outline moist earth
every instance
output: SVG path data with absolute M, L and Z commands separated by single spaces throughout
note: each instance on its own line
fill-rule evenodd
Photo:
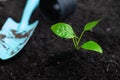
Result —
M 91 32 L 87 32 L 84 36 L 81 43 L 85 43 L 84 42 L 89 40 L 93 40 L 99 43 L 102 47 L 104 51 L 102 55 L 98 53 L 90 51 L 80 50 L 75 50 L 73 44 L 71 40 L 62 39 L 56 36 L 51 32 L 50 28 L 53 23 L 45 20 L 42 18 L 39 12 L 39 8 L 36 9 L 31 18 L 30 23 L 30 24 L 34 22 L 35 20 L 39 20 L 40 22 L 31 38 L 26 46 L 20 51 L 18 55 L 17 55 L 11 59 L 4 61 L 0 60 L 0 80 L 120 80 L 120 0 L 78 0 L 77 7 L 77 8 L 74 14 L 61 21 L 61 22 L 65 22 L 71 25 L 75 31 L 77 35 L 79 35 L 83 29 L 84 25 L 89 22 L 95 20 L 101 19 L 101 21 Z M 16 22 L 20 22 L 20 21 L 22 14 L 26 1 L 27 0 L 1 0 L 0 3 L 0 23 L 1 29 L 8 17 L 9 17 L 13 18 Z

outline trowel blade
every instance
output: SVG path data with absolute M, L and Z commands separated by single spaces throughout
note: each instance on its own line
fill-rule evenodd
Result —
M 32 35 L 36 27 L 37 27 L 38 21 L 36 21 L 32 24 L 27 26 L 27 29 L 26 29 L 20 33 L 17 32 L 18 26 L 19 28 L 19 23 L 16 23 L 12 18 L 8 18 L 0 31 L 0 57 L 3 61 L 4 60 L 8 59 L 16 55 L 26 44 Z

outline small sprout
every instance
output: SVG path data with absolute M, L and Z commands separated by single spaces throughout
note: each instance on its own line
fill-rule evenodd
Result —
M 54 33 L 58 36 L 62 38 L 68 39 L 72 39 L 73 42 L 75 47 L 77 50 L 81 48 L 87 50 L 95 51 L 99 53 L 103 53 L 103 51 L 99 44 L 93 41 L 88 41 L 83 44 L 84 45 L 79 46 L 80 43 L 83 36 L 86 31 L 90 31 L 101 21 L 99 20 L 95 20 L 97 21 L 93 21 L 86 24 L 80 36 L 78 36 L 80 37 L 76 36 L 76 34 L 70 25 L 65 23 L 59 23 L 52 25 L 51 29 L 53 32 Z

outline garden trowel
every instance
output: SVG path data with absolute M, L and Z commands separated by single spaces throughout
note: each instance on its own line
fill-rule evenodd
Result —
M 8 18 L 7 20 L 0 31 L 0 58 L 3 60 L 5 60 L 10 58 L 16 55 L 26 44 L 33 33 L 34 29 L 37 27 L 38 21 L 36 21 L 33 23 L 29 25 L 29 21 L 32 14 L 35 9 L 39 4 L 40 0 L 27 0 L 27 3 L 23 13 L 22 18 L 20 22 L 21 23 L 16 23 L 12 18 Z

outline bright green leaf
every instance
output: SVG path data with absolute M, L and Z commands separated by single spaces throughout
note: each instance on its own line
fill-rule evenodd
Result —
M 92 30 L 100 21 L 101 20 L 95 20 L 97 21 L 93 21 L 86 24 L 84 28 L 84 31 Z
M 52 25 L 51 29 L 53 32 L 54 33 L 58 36 L 63 38 L 70 39 L 75 37 L 75 34 L 72 28 L 69 24 L 63 23 L 58 23 L 53 25 Z
M 99 44 L 97 44 L 97 43 L 93 41 L 89 41 L 85 43 L 80 47 L 86 50 L 97 51 L 95 52 L 103 53 L 103 51 Z

